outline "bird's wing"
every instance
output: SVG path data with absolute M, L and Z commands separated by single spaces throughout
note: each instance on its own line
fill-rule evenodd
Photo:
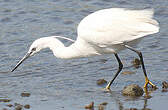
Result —
M 153 11 L 151 10 L 130 10 L 115 8 L 111 9 L 106 9 L 98 11 L 89 15 L 83 19 L 80 23 L 78 27 L 78 38 L 82 39 L 90 43 L 92 43 L 101 46 L 105 46 L 117 44 L 134 40 L 135 39 L 151 34 L 158 32 L 159 30 L 158 22 L 153 19 L 152 20 L 153 15 Z

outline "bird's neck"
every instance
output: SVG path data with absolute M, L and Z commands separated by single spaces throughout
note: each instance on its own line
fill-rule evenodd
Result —
M 64 59 L 68 59 L 77 58 L 81 56 L 79 51 L 74 47 L 75 43 L 74 43 L 69 46 L 68 47 L 64 46 L 60 47 L 56 47 L 53 49 L 49 48 L 54 52 L 52 53 L 58 58 Z
M 81 41 L 83 40 L 78 40 L 74 42 L 74 43 L 67 47 L 65 46 L 64 45 L 61 41 L 58 40 L 58 41 L 53 44 L 58 44 L 59 41 L 59 46 L 57 45 L 54 46 L 49 44 L 47 47 L 48 47 L 52 50 L 54 55 L 58 58 L 65 59 L 69 59 L 76 58 L 85 57 L 97 55 L 97 53 L 94 49 L 89 46 L 86 45 L 85 42 Z

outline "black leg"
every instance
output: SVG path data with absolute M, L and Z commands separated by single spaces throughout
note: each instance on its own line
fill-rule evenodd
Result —
M 137 53 L 140 58 L 141 63 L 144 74 L 145 78 L 145 83 L 144 88 L 147 88 L 147 85 L 150 84 L 151 86 L 156 88 L 156 86 L 151 82 L 149 80 L 147 76 L 147 75 L 144 63 L 142 53 L 139 51 L 127 45 L 124 45 L 125 47 Z
M 114 77 L 113 78 L 108 84 L 106 87 L 106 89 L 110 89 L 111 84 L 112 84 L 122 69 L 123 67 L 123 65 L 120 59 L 121 58 L 119 58 L 117 53 L 114 53 L 115 56 L 118 62 L 119 66 L 118 70 Z

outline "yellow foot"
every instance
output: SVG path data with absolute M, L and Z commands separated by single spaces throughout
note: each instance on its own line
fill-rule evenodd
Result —
M 112 84 L 108 83 L 108 85 L 106 87 L 107 90 L 110 90 L 110 85 Z
M 108 83 L 108 84 L 105 88 L 101 89 L 106 92 L 107 92 L 111 91 L 110 87 L 110 83 Z
M 111 89 L 103 88 L 102 87 L 103 92 L 111 92 Z
M 145 81 L 144 89 L 145 87 L 146 89 L 148 84 L 149 84 L 153 87 L 151 88 L 157 89 L 156 85 L 155 85 L 150 81 L 149 80 L 146 76 Z

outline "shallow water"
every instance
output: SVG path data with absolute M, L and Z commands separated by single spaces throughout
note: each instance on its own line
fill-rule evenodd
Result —
M 161 86 L 163 81 L 168 81 L 168 67 L 167 69 L 168 62 L 167 58 L 168 53 L 167 44 L 168 40 L 167 37 L 168 33 L 167 29 L 168 25 L 167 23 L 168 19 L 168 0 L 97 0 L 50 0 L 46 1 L 42 0 L 1 0 L 0 3 L 0 61 L 0 98 L 4 98 L 11 99 L 11 102 L 0 102 L 0 109 L 4 108 L 13 109 L 15 107 L 8 107 L 5 105 L 10 104 L 19 103 L 23 105 L 30 104 L 30 110 L 83 110 L 85 106 L 94 101 L 96 110 L 98 109 L 98 105 L 103 102 L 107 102 L 106 110 L 123 110 L 131 108 L 135 108 L 139 109 L 148 108 L 152 110 L 165 109 L 167 108 L 168 98 L 168 92 L 161 92 L 162 88 Z M 32 57 L 26 61 L 13 73 L 9 72 L 27 51 L 32 42 L 37 38 L 55 35 L 60 35 L 75 39 L 76 39 L 76 28 L 79 22 L 88 14 L 97 10 L 111 7 L 119 7 L 143 9 L 144 8 L 155 8 L 155 18 L 160 22 L 160 32 L 156 34 L 147 37 L 136 47 L 143 53 L 145 62 L 149 77 L 160 89 L 151 92 L 151 98 L 147 99 L 143 97 L 132 99 L 122 96 L 121 91 L 124 86 L 134 83 L 143 86 L 144 82 L 144 78 L 142 70 L 133 68 L 131 62 L 137 55 L 127 49 L 119 53 L 124 65 L 123 71 L 132 71 L 136 74 L 128 75 L 120 74 L 117 78 L 112 86 L 112 93 L 107 93 L 101 90 L 104 86 L 97 86 L 96 81 L 103 78 L 109 81 L 114 74 L 118 67 L 118 65 L 113 55 L 108 55 L 86 58 L 67 60 L 56 59 L 48 49 L 41 52 L 37 55 Z M 27 92 L 31 94 L 30 97 L 22 97 L 19 95 L 23 92 Z M 71 42 L 63 41 L 67 46 Z M 105 63 L 104 60 L 108 60 Z

